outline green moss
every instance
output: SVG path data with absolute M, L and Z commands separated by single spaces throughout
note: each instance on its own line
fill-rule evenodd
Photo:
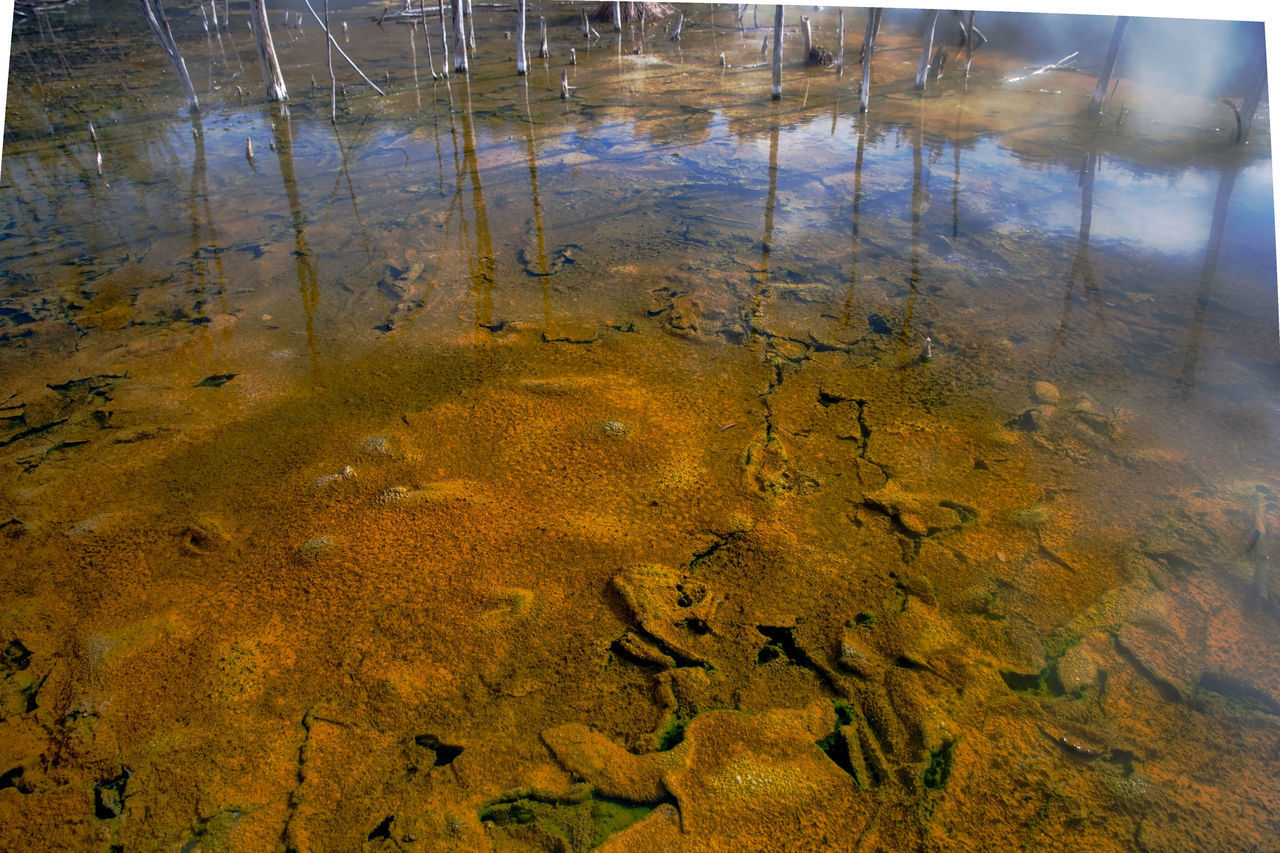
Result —
M 658 738 L 657 748 L 659 752 L 670 750 L 683 741 L 688 720 L 676 715 Z
M 845 700 L 835 699 L 833 704 L 837 719 L 835 726 L 831 732 L 816 742 L 817 746 L 838 766 L 850 775 L 861 785 L 861 781 L 850 754 L 850 747 L 841 731 L 842 727 L 852 724 L 854 717 L 853 708 Z
M 591 850 L 603 843 L 606 838 L 640 820 L 653 809 L 653 805 L 638 804 L 599 795 L 589 785 L 575 786 L 567 795 L 549 795 L 525 789 L 514 791 L 480 809 L 479 816 L 482 822 L 491 823 L 498 829 L 527 842 L 533 840 L 541 847 L 577 852 Z
M 654 807 L 650 805 L 635 804 L 609 798 L 598 796 L 593 799 L 591 807 L 591 816 L 595 829 L 592 847 L 598 846 L 610 835 L 635 823 L 647 815 Z
M 922 775 L 922 782 L 927 789 L 934 790 L 940 789 L 946 785 L 952 768 L 955 745 L 956 741 L 947 741 L 931 754 L 929 763 Z

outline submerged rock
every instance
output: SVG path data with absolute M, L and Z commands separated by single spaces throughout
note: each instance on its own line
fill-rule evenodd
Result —
M 314 563 L 319 562 L 331 556 L 335 549 L 336 543 L 332 537 L 322 536 L 308 540 L 297 547 L 295 551 L 295 558 L 304 563 Z
M 354 480 L 356 476 L 355 471 L 352 466 L 348 465 L 338 472 L 324 475 L 316 478 L 313 482 L 313 488 L 316 490 L 322 490 L 339 483 L 349 480 Z
M 1061 394 L 1058 388 L 1054 385 L 1046 381 L 1038 381 L 1033 383 L 1031 390 L 1032 397 L 1036 403 L 1056 405 L 1060 402 Z
M 362 452 L 368 455 L 385 457 L 393 455 L 394 447 L 392 438 L 386 434 L 376 434 L 365 437 L 360 443 L 359 447 Z
M 700 585 L 678 572 L 660 565 L 642 565 L 623 570 L 610 581 L 613 589 L 620 595 L 641 629 L 659 644 L 661 651 L 682 665 L 711 663 L 709 654 L 716 646 L 709 630 L 721 602 L 719 595 L 709 595 L 703 588 L 696 596 L 690 592 Z
M 1100 662 L 1094 648 L 1100 641 L 1105 643 L 1105 638 L 1095 635 L 1066 650 L 1057 661 L 1055 671 L 1060 686 L 1066 693 L 1079 693 L 1098 685 L 1100 670 Z
M 573 774 L 589 781 L 599 793 L 640 803 L 656 803 L 668 797 L 668 791 L 662 780 L 659 764 L 654 755 L 634 755 L 611 741 L 604 735 L 581 724 L 568 724 L 543 732 L 542 739 L 561 764 Z

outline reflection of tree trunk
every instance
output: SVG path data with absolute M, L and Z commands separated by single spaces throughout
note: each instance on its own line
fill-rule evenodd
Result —
M 1195 368 L 1199 358 L 1201 338 L 1216 274 L 1229 208 L 1229 204 L 1240 166 L 1236 161 L 1223 169 L 1218 188 L 1200 281 L 1190 328 L 1182 380 L 1184 389 L 1188 394 L 1194 385 Z
M 841 327 L 846 329 L 851 322 L 857 275 L 857 265 L 859 257 L 860 239 L 860 213 L 862 197 L 862 176 L 866 135 L 866 131 L 864 127 L 859 131 L 855 163 L 852 226 L 852 245 L 849 287 L 844 306 Z
M 348 160 L 348 149 L 342 142 L 338 126 L 334 123 L 333 127 L 342 162 L 340 173 L 341 177 L 335 181 L 335 185 L 331 195 L 337 194 L 337 180 L 345 179 L 347 185 L 355 219 L 367 257 L 371 257 L 372 252 L 368 236 L 359 209 L 353 183 L 350 176 L 350 170 Z
M 960 176 L 961 148 L 958 142 L 953 140 L 952 144 L 954 161 L 952 207 L 952 236 L 953 240 L 958 238 L 959 226 L 959 210 Z M 957 140 L 959 135 L 957 132 Z
M 1101 114 L 1103 102 L 1114 71 L 1123 34 L 1129 20 L 1128 16 L 1122 16 L 1117 19 L 1102 71 L 1092 96 L 1089 108 L 1090 114 L 1096 116 Z
M 152 31 L 164 51 L 169 57 L 178 75 L 184 90 L 188 108 L 193 111 L 198 110 L 198 100 L 184 61 L 178 49 L 162 6 L 159 0 L 140 0 L 142 11 Z
M 496 275 L 496 266 L 480 176 L 470 101 L 468 92 L 468 103 L 461 116 L 463 133 L 463 155 L 472 190 L 472 204 L 475 220 L 476 245 L 470 265 L 470 275 L 473 293 L 476 299 L 476 328 L 492 326 L 492 292 Z
M 760 324 L 763 310 L 763 293 L 770 281 L 770 270 L 769 257 L 772 251 L 773 231 L 777 191 L 779 133 L 779 118 L 775 110 L 771 123 L 768 183 L 764 214 L 764 231 L 761 250 L 761 267 L 754 300 L 748 321 L 749 325 L 748 335 Z
M 287 91 L 271 35 L 264 0 L 250 0 L 250 22 L 254 34 L 263 75 L 268 101 L 277 102 L 288 99 Z
M 1098 316 L 1102 316 L 1102 301 L 1089 251 L 1095 179 L 1098 162 L 1096 141 L 1085 157 L 1081 167 L 1079 183 L 1082 188 L 1081 216 L 1077 248 L 1068 277 L 1063 299 L 1063 313 L 1058 330 L 1050 347 L 1048 358 L 1052 361 L 1068 333 L 1074 287 L 1077 281 L 1081 282 L 1087 298 L 1094 303 Z
M 204 223 L 210 238 L 207 244 L 212 255 L 216 292 L 222 313 L 226 313 L 226 306 L 222 303 L 225 296 L 225 280 L 220 249 L 210 205 L 207 181 L 207 163 L 204 139 L 204 130 L 197 116 L 192 125 L 194 150 L 191 185 L 192 255 L 192 269 L 193 275 L 206 244 L 202 239 L 201 212 L 202 206 Z M 200 270 L 207 280 L 207 268 L 202 266 Z
M 320 294 L 314 258 L 305 235 L 305 218 L 300 200 L 292 153 L 292 141 L 291 126 L 288 111 L 282 108 L 273 108 L 272 122 L 273 134 L 283 185 L 288 199 L 291 221 L 295 235 L 295 265 L 306 322 L 306 333 L 313 371 L 318 370 L 318 358 L 314 322 Z
M 536 148 L 534 130 L 534 123 L 529 102 L 528 86 L 525 86 L 526 111 L 528 116 L 526 139 L 527 143 L 534 224 L 537 245 L 536 256 L 542 290 L 544 314 L 544 327 L 549 328 L 551 323 L 550 306 L 549 273 L 546 255 L 544 234 L 542 221 L 536 157 Z
M 923 130 L 917 126 L 913 141 L 913 170 L 911 207 L 910 265 L 908 279 L 909 288 L 902 326 L 899 336 L 899 342 L 911 352 L 915 353 L 915 343 L 911 339 L 912 334 L 911 325 L 921 277 L 920 268 L 923 245 L 922 234 L 922 218 L 928 195 L 923 178 Z

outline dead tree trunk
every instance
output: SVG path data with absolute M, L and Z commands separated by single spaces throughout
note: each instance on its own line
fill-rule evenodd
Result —
M 1090 115 L 1101 116 L 1103 102 L 1114 71 L 1123 34 L 1129 20 L 1128 16 L 1122 16 L 1117 19 L 1102 72 L 1092 96 L 1089 107 Z
M 160 0 L 139 0 L 145 18 L 164 51 L 169 57 L 182 84 L 189 109 L 194 112 L 199 110 L 198 100 L 184 61 L 177 47 L 161 5 Z
M 871 77 L 871 70 L 873 51 L 883 12 L 883 8 L 872 8 L 869 13 L 862 51 L 862 58 L 863 70 L 860 97 L 860 113 L 868 112 Z
M 838 21 L 839 29 L 836 64 L 837 73 L 842 75 L 844 66 L 844 38 L 845 20 L 844 9 L 842 6 L 838 13 Z
M 332 37 L 329 22 L 329 11 L 328 0 L 324 1 L 324 26 L 326 38 L 326 57 L 328 70 L 331 80 L 331 123 L 336 124 L 336 96 L 337 88 L 336 77 L 333 70 L 332 55 Z M 416 52 L 414 59 L 416 64 Z
M 450 32 L 445 20 L 445 4 L 444 0 L 440 0 L 438 7 L 439 17 L 439 22 L 441 30 L 442 50 L 443 54 L 441 74 L 442 78 L 447 79 L 449 74 L 449 40 Z
M 924 30 L 921 56 L 915 81 L 915 89 L 923 91 L 926 87 L 928 74 L 933 47 L 934 36 L 937 22 L 940 12 L 939 10 L 932 10 L 929 15 Z
M 974 51 L 976 48 L 975 40 L 976 30 L 974 23 L 976 11 L 969 11 L 964 29 L 965 35 L 965 53 L 966 59 L 965 64 L 964 75 L 967 79 L 969 75 Z
M 783 4 L 777 4 L 775 8 L 774 25 L 774 38 L 772 60 L 772 77 L 771 100 L 781 100 L 782 94 L 781 80 L 782 64 L 783 21 L 784 9 Z
M 453 24 L 454 28 L 455 72 L 468 73 L 466 26 L 464 12 L 464 0 L 453 0 Z
M 1241 118 L 1235 143 L 1242 144 L 1246 142 L 1262 95 L 1267 86 L 1267 68 L 1264 56 L 1257 78 L 1245 98 L 1240 111 Z
M 268 102 L 277 102 L 286 100 L 288 96 L 287 90 L 271 36 L 264 0 L 250 0 L 250 22 L 254 35 L 264 79 Z
M 527 6 L 527 0 L 518 0 L 517 7 L 517 30 L 516 34 L 517 42 L 516 46 L 517 52 L 517 74 L 521 76 L 527 75 L 528 71 L 527 57 L 525 40 L 526 36 Z

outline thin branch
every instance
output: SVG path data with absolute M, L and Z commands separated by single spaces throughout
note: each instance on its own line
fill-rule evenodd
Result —
M 333 47 L 379 95 L 386 95 L 383 91 L 367 77 L 364 73 L 336 42 L 331 33 L 326 33 L 329 41 Z M 323 26 L 324 21 L 311 5 L 310 0 L 303 0 L 308 9 L 318 22 Z

